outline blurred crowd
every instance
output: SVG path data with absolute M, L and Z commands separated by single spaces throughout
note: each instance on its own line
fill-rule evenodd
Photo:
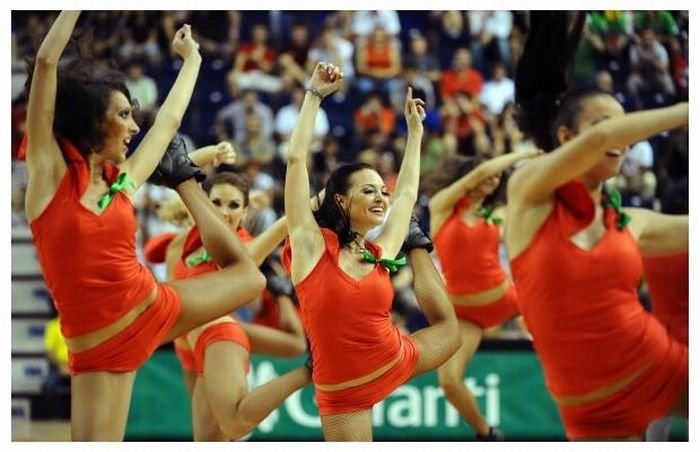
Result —
M 427 175 L 445 157 L 457 154 L 493 156 L 527 149 L 534 146 L 521 135 L 514 121 L 514 73 L 528 30 L 528 14 L 524 11 L 92 11 L 82 15 L 76 35 L 92 33 L 93 52 L 97 58 L 112 59 L 128 75 L 128 87 L 139 104 L 140 120 L 148 124 L 176 76 L 180 63 L 171 53 L 169 43 L 180 24 L 190 23 L 204 59 L 198 83 L 181 129 L 192 149 L 228 140 L 236 149 L 235 167 L 247 175 L 256 193 L 246 226 L 255 236 L 282 214 L 283 179 L 288 142 L 297 117 L 310 70 L 321 60 L 340 66 L 345 78 L 344 89 L 324 101 L 315 126 L 310 165 L 313 188 L 320 191 L 331 171 L 341 162 L 363 161 L 376 166 L 391 191 L 401 161 L 406 133 L 402 104 L 408 84 L 426 103 L 425 132 L 420 170 Z M 574 85 L 598 87 L 615 95 L 628 112 L 671 104 L 688 98 L 688 11 L 591 11 L 572 77 Z M 677 130 L 634 146 L 626 157 L 620 176 L 608 182 L 622 193 L 625 205 L 643 206 L 669 213 L 688 213 L 688 130 Z M 57 13 L 12 11 L 12 225 L 25 224 L 23 202 L 26 173 L 16 156 L 23 133 L 26 104 L 23 88 L 26 78 L 25 59 L 33 55 Z M 144 186 L 135 200 L 141 224 L 139 241 L 142 245 L 153 235 L 183 227 L 163 220 L 158 210 L 175 192 L 158 187 Z M 423 325 L 405 271 L 396 275 L 396 320 L 410 331 Z M 427 221 L 427 197 L 421 196 L 416 211 Z M 156 276 L 164 271 L 154 265 Z M 508 330 L 493 333 L 507 336 Z

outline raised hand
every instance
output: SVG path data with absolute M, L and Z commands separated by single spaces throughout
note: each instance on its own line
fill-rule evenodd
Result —
M 230 142 L 226 141 L 222 141 L 216 145 L 214 158 L 213 161 L 213 165 L 216 167 L 222 164 L 234 165 L 236 161 L 237 154 L 234 147 Z
M 181 28 L 177 30 L 173 39 L 172 44 L 173 51 L 182 58 L 185 59 L 194 53 L 199 51 L 199 44 L 193 39 L 190 24 L 184 24 Z
M 422 121 L 425 119 L 426 115 L 424 107 L 426 103 L 422 100 L 417 98 L 415 100 L 412 96 L 412 88 L 409 86 L 407 90 L 407 95 L 405 103 L 405 110 L 404 112 L 409 133 L 413 133 L 418 132 L 422 133 L 423 129 Z
M 319 62 L 315 68 L 310 81 L 310 88 L 316 91 L 325 97 L 339 89 L 342 83 L 343 74 L 337 66 L 323 62 Z

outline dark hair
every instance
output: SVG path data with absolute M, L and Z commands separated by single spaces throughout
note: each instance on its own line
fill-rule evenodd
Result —
M 355 173 L 367 169 L 376 171 L 374 167 L 365 163 L 352 164 L 342 165 L 335 169 L 330 175 L 325 187 L 325 192 L 324 199 L 319 208 L 314 214 L 316 221 L 320 227 L 331 229 L 337 234 L 341 246 L 351 242 L 355 239 L 356 233 L 351 230 L 350 226 L 349 209 L 343 210 L 336 199 L 335 194 L 345 195 L 348 191 L 351 185 L 350 178 Z
M 460 178 L 472 171 L 479 165 L 489 159 L 490 155 L 467 156 L 458 155 L 444 158 L 439 165 L 424 177 L 424 181 L 421 185 L 421 192 L 430 197 L 434 196 L 438 192 L 455 182 Z M 502 175 L 496 190 L 485 198 L 483 202 L 483 206 L 491 206 L 505 202 L 505 189 L 509 171 L 504 171 Z
M 601 91 L 587 90 L 565 95 L 569 88 L 569 75 L 571 64 L 581 38 L 586 17 L 586 12 L 578 12 L 571 25 L 567 11 L 531 11 L 530 16 L 530 28 L 522 55 L 519 61 L 515 78 L 516 122 L 525 135 L 532 138 L 537 146 L 543 150 L 550 151 L 557 147 L 556 128 L 563 124 L 573 127 L 584 100 L 595 95 L 603 95 Z
M 77 57 L 65 64 L 60 65 L 57 72 L 57 86 L 53 127 L 57 133 L 71 142 L 85 155 L 101 146 L 105 139 L 104 122 L 113 91 L 122 92 L 133 105 L 129 91 L 126 86 L 124 73 L 118 70 L 115 63 L 111 61 L 101 61 L 94 59 L 91 52 L 92 44 L 92 30 L 88 30 L 80 39 L 71 39 L 70 46 L 77 48 Z M 32 59 L 27 62 L 28 77 L 25 86 L 28 98 L 36 61 Z
M 210 174 L 201 185 L 203 189 L 208 195 L 213 187 L 214 185 L 225 184 L 231 185 L 237 188 L 242 192 L 244 199 L 244 208 L 249 205 L 250 184 L 247 178 L 243 175 L 239 173 L 231 171 L 218 171 Z

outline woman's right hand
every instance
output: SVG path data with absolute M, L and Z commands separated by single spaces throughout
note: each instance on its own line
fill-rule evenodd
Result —
M 404 111 L 409 133 L 423 132 L 423 126 L 422 121 L 425 119 L 426 115 L 424 107 L 425 103 L 422 99 L 412 97 L 412 87 L 408 86 L 405 104 L 405 111 Z
M 199 52 L 199 45 L 192 37 L 191 26 L 188 24 L 184 24 L 181 28 L 177 30 L 173 39 L 172 46 L 173 51 L 184 60 L 193 54 Z
M 323 62 L 319 62 L 315 68 L 310 81 L 310 88 L 316 90 L 324 97 L 328 96 L 339 89 L 342 84 L 343 74 L 337 66 Z

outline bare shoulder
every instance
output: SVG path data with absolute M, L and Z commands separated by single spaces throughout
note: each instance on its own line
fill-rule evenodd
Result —
M 27 189 L 25 197 L 25 209 L 28 221 L 30 222 L 39 217 L 51 202 L 57 190 L 67 171 L 67 165 L 57 143 L 53 140 L 49 143 L 45 143 L 41 149 L 33 148 L 27 150 L 27 170 L 28 176 Z
M 521 202 L 510 199 L 506 207 L 506 216 L 504 235 L 509 257 L 511 261 L 527 248 L 534 238 L 537 232 L 544 223 L 552 211 L 554 204 L 553 199 L 546 202 L 536 203 L 531 203 Z

